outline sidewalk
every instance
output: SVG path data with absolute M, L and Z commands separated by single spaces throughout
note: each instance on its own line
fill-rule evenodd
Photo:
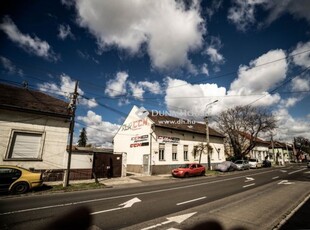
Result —
M 172 177 L 170 174 L 154 175 L 151 176 L 149 175 L 136 174 L 130 173 L 130 175 L 125 177 L 105 178 L 100 178 L 98 179 L 99 183 L 103 184 L 109 187 L 112 186 L 126 184 L 142 183 L 143 182 L 155 181 L 168 179 L 172 179 Z M 95 183 L 95 179 L 90 179 L 88 180 L 70 180 L 70 184 L 94 183 Z M 49 186 L 58 185 L 63 183 L 63 181 L 47 181 L 49 182 L 44 182 L 45 185 Z

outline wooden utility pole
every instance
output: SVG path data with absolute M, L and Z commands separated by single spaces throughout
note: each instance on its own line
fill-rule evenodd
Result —
M 75 118 L 76 104 L 76 100 L 78 95 L 77 91 L 78 85 L 78 81 L 76 81 L 75 88 L 70 104 L 71 115 L 70 132 L 69 148 L 68 155 L 67 167 L 65 173 L 64 182 L 63 187 L 67 187 L 69 185 L 69 181 L 71 164 L 72 145 L 73 140 L 74 128 Z

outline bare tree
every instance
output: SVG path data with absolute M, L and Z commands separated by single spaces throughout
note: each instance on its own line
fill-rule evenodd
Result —
M 297 151 L 296 152 L 296 156 L 297 160 L 299 160 L 301 156 L 301 155 L 305 155 L 302 153 L 306 153 L 310 154 L 310 142 L 307 138 L 299 136 L 298 137 L 294 137 L 293 144 L 294 142 L 294 146 Z
M 230 151 L 232 155 L 237 158 L 243 158 L 254 148 L 257 143 L 259 134 L 269 132 L 275 128 L 276 128 L 276 121 L 275 117 L 263 109 L 248 105 L 246 106 L 237 106 L 222 112 L 216 117 L 216 121 L 219 129 L 222 133 L 226 135 L 226 147 L 228 147 L 228 154 Z
M 193 149 L 193 155 L 196 156 L 199 154 L 199 163 L 200 165 L 201 161 L 202 154 L 207 154 L 207 152 L 209 152 L 208 161 L 208 167 L 210 170 L 210 154 L 212 154 L 213 148 L 209 145 L 209 151 L 207 151 L 207 147 L 208 145 L 203 143 L 198 143 L 200 144 L 195 145 Z

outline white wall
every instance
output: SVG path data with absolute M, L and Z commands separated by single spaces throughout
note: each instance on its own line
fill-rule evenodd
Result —
M 69 126 L 69 122 L 65 122 L 65 118 L 54 118 L 41 115 L 34 115 L 26 113 L 9 111 L 4 110 L 0 110 L 0 164 L 7 165 L 16 165 L 27 168 L 44 169 L 60 169 L 64 168 L 63 162 L 64 156 L 66 150 Z M 21 161 L 11 160 L 7 161 L 5 160 L 8 146 L 10 142 L 10 138 L 12 134 L 12 130 L 42 132 L 45 134 L 44 139 L 42 155 L 42 161 Z
M 92 169 L 93 161 L 93 154 L 83 153 L 78 153 L 72 152 L 71 159 L 71 169 Z M 65 165 L 67 165 L 67 157 L 65 157 Z
M 202 142 L 207 142 L 204 134 L 196 134 L 183 131 L 160 128 L 157 125 L 154 131 L 151 128 L 153 122 L 147 117 L 141 120 L 136 114 L 138 107 L 134 106 L 125 121 L 123 126 L 120 129 L 114 138 L 114 152 L 123 152 L 127 153 L 127 165 L 143 165 L 143 154 L 151 154 L 151 165 L 168 165 L 181 164 L 191 162 L 197 162 L 199 158 L 196 161 L 192 153 L 194 146 Z M 177 160 L 172 160 L 172 143 L 165 143 L 165 161 L 159 161 L 159 146 L 160 140 L 158 140 L 158 136 L 162 136 L 179 138 L 177 149 L 178 151 L 178 155 Z M 214 163 L 218 163 L 225 160 L 223 139 L 210 136 L 210 145 L 214 148 L 211 161 Z M 183 154 L 183 146 L 188 144 L 188 161 L 184 161 Z M 141 143 L 149 142 L 147 146 L 130 147 L 135 143 L 135 137 L 138 144 Z M 203 154 L 201 163 L 207 163 L 207 155 Z M 146 140 L 139 141 L 139 138 L 147 135 Z M 219 155 L 215 149 L 215 148 L 220 150 Z M 152 131 L 152 137 L 150 141 L 150 134 Z
M 156 134 L 152 142 L 152 164 L 155 165 L 180 164 L 192 162 L 198 162 L 199 158 L 198 156 L 195 160 L 193 153 L 194 146 L 202 143 L 206 144 L 206 140 L 205 135 L 200 134 L 190 133 L 183 131 L 173 130 L 156 127 L 155 133 Z M 210 137 L 210 144 L 213 149 L 213 152 L 211 156 L 211 163 L 218 163 L 224 161 L 225 159 L 223 140 L 220 138 Z M 165 160 L 163 161 L 159 160 L 159 144 L 163 142 L 159 139 L 155 139 L 160 136 L 180 139 L 177 143 L 172 143 L 166 142 L 165 145 Z M 177 144 L 177 160 L 172 160 L 172 144 Z M 188 161 L 184 161 L 183 153 L 184 149 L 184 145 L 188 145 Z M 202 153 L 201 163 L 207 163 L 207 155 Z M 220 149 L 219 153 L 217 153 L 216 149 Z
M 134 106 L 123 124 L 117 133 L 114 138 L 114 152 L 121 153 L 127 153 L 127 164 L 142 165 L 143 161 L 143 154 L 150 154 L 150 138 L 151 126 L 153 122 L 147 117 L 141 119 L 136 113 L 139 107 Z M 145 146 L 138 146 L 144 144 L 149 143 Z

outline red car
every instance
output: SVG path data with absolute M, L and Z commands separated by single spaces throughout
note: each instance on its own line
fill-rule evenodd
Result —
M 197 176 L 201 176 L 205 175 L 205 171 L 206 171 L 204 166 L 200 164 L 196 163 L 192 163 L 190 164 L 186 164 L 182 165 L 177 168 L 172 170 L 172 176 L 177 177 L 182 177 Z

